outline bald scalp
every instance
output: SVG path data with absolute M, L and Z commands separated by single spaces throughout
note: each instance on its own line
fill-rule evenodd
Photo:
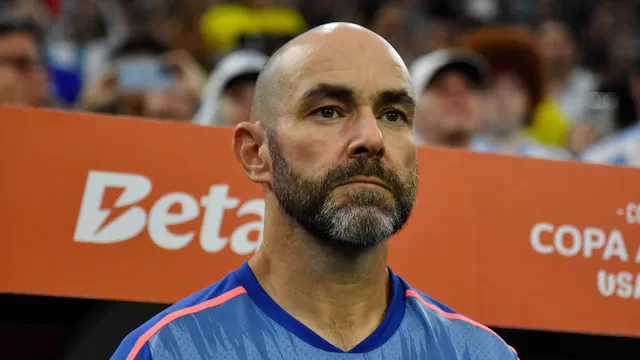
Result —
M 260 73 L 257 80 L 250 112 L 250 118 L 252 122 L 260 122 L 269 130 L 274 121 L 279 117 L 278 110 L 283 101 L 288 101 L 291 97 L 296 76 L 301 70 L 307 61 L 312 59 L 313 51 L 321 47 L 344 48 L 354 43 L 361 47 L 384 47 L 390 56 L 408 73 L 402 59 L 389 43 L 377 34 L 359 25 L 348 23 L 330 23 L 312 29 L 296 37 L 283 46 L 270 57 Z
M 287 53 L 289 42 L 279 49 L 270 57 L 261 71 L 257 79 L 250 111 L 250 118 L 252 122 L 257 122 L 261 123 L 267 127 L 271 126 L 271 122 L 276 116 L 278 103 L 274 99 L 282 99 L 284 93 L 284 89 L 287 85 L 284 76 L 283 71 L 280 67 L 282 62 L 281 58 Z

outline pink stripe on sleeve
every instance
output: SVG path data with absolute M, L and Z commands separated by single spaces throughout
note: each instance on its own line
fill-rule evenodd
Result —
M 448 319 L 455 320 L 460 320 L 468 323 L 489 332 L 499 338 L 504 342 L 504 340 L 492 330 L 486 326 L 475 321 L 463 315 L 455 313 L 451 313 L 447 312 L 428 302 L 419 295 L 419 294 L 412 290 L 406 290 L 406 297 L 414 297 L 418 299 L 423 305 L 436 312 Z M 516 350 L 512 347 L 505 343 L 512 352 L 518 357 Z
M 134 360 L 146 342 L 162 328 L 169 323 L 183 316 L 195 313 L 222 304 L 231 299 L 239 295 L 246 293 L 246 290 L 241 286 L 239 286 L 223 294 L 199 304 L 184 308 L 168 314 L 147 331 L 139 338 L 126 358 L 126 360 Z

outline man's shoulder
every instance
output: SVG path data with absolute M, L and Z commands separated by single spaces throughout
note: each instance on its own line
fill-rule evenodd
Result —
M 241 286 L 235 278 L 234 273 L 229 273 L 225 278 L 179 301 L 156 315 L 125 337 L 111 358 L 111 360 L 146 360 L 151 359 L 150 349 L 148 343 L 150 339 L 160 332 L 171 323 L 189 315 L 196 315 L 204 311 L 209 311 L 206 316 L 210 316 L 210 310 L 220 306 L 241 295 L 246 294 L 246 290 Z
M 406 293 L 407 301 L 414 304 L 419 315 L 424 317 L 436 337 L 442 336 L 448 339 L 437 339 L 440 340 L 445 340 L 461 351 L 472 348 L 474 352 L 480 353 L 484 353 L 483 358 L 502 359 L 509 359 L 513 360 L 518 359 L 516 351 L 510 346 L 498 335 L 488 327 L 462 314 L 424 293 L 415 289 L 409 287 Z

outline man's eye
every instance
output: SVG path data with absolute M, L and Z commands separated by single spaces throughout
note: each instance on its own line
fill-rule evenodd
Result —
M 387 110 L 382 116 L 383 120 L 394 123 L 397 122 L 404 121 L 408 120 L 405 114 L 397 110 Z
M 340 116 L 340 115 L 337 109 L 333 107 L 324 107 L 326 108 L 321 108 L 316 110 L 311 114 L 318 117 L 319 117 L 323 119 L 328 119 L 326 120 L 334 119 Z

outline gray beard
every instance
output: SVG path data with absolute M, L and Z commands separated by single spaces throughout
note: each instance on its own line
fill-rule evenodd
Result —
M 373 206 L 352 205 L 344 206 L 338 206 L 326 201 L 322 207 L 317 217 L 316 221 L 323 223 L 326 227 L 326 233 L 333 241 L 347 244 L 351 247 L 362 248 L 368 248 L 376 246 L 392 236 L 396 231 L 396 225 L 400 219 L 392 213 Z

